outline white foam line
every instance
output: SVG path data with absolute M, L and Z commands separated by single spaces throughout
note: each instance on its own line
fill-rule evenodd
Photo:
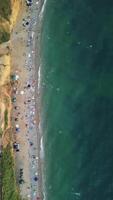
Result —
M 40 93 L 40 89 L 41 81 L 41 66 L 39 66 L 38 73 L 38 95 Z
M 39 17 L 40 17 L 40 20 L 43 16 L 43 14 L 47 1 L 47 0 L 45 0 L 42 7 Z
M 41 137 L 40 146 L 40 158 L 43 159 L 44 157 L 44 150 L 43 141 L 43 137 Z
M 44 146 L 43 142 L 42 129 L 41 122 L 40 120 L 39 127 L 39 131 L 41 136 L 40 145 L 40 158 L 44 160 Z M 46 198 L 46 194 L 45 181 L 45 175 L 43 165 L 42 167 L 42 172 L 43 170 L 42 175 L 42 188 L 43 196 L 43 200 L 44 200 L 48 199 Z

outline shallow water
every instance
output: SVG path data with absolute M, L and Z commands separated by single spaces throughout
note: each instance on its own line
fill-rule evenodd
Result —
M 41 77 L 41 115 L 44 140 L 44 148 L 45 160 L 44 164 L 45 168 L 45 176 L 46 196 L 47 200 L 113 200 L 113 178 L 112 174 L 113 158 L 113 99 L 113 1 L 109 0 L 105 0 L 102 2 L 90 0 L 61 0 L 59 4 L 59 0 L 47 0 L 47 2 L 44 14 L 41 38 L 41 54 L 42 58 Z

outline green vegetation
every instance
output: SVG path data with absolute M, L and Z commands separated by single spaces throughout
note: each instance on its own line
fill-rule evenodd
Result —
M 0 0 L 0 21 L 1 23 L 3 19 L 8 20 L 8 22 L 11 14 L 11 0 Z M 0 44 L 9 40 L 10 36 L 10 35 L 9 31 L 5 30 L 1 25 L 0 30 Z
M 1 28 L 0 29 L 0 43 L 2 43 L 8 41 L 10 38 L 10 34 L 11 33 L 7 32 Z
M 8 110 L 6 109 L 4 113 L 4 129 L 6 129 L 8 125 Z
M 5 18 L 3 19 L 9 20 L 9 17 L 11 13 L 11 0 L 0 0 L 0 19 Z
M 0 126 L 0 138 L 2 136 L 3 132 L 2 128 Z
M 8 146 L 7 147 L 3 149 L 2 154 L 1 162 L 2 178 L 2 199 L 5 200 L 20 200 L 20 198 L 19 193 L 17 189 L 15 175 L 14 170 L 14 166 L 13 157 L 11 152 L 11 148 L 12 147 Z

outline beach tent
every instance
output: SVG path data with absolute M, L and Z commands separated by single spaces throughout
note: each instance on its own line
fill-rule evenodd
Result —
M 18 80 L 19 79 L 19 75 L 15 75 L 15 79 Z
M 13 97 L 12 100 L 12 102 L 16 102 L 16 97 Z
M 26 0 L 26 2 L 27 6 L 31 6 L 33 2 L 32 0 Z
M 36 196 L 36 192 L 34 192 L 33 195 Z
M 13 74 L 12 76 L 11 74 L 11 78 L 14 82 L 15 81 L 19 79 L 19 75 Z
M 20 130 L 19 125 L 17 123 L 15 127 L 16 127 L 16 132 L 19 132 Z
M 31 54 L 28 54 L 29 59 L 31 56 Z

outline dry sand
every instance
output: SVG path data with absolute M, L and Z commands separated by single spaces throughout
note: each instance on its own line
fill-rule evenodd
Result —
M 39 141 L 40 139 L 37 133 L 37 128 L 39 121 L 38 113 L 33 109 L 36 108 L 35 102 L 36 94 L 36 87 L 37 83 L 35 60 L 35 42 L 36 36 L 34 35 L 33 39 L 33 45 L 32 45 L 28 47 L 27 44 L 29 37 L 30 32 L 28 32 L 28 27 L 23 27 L 22 23 L 24 18 L 25 20 L 29 15 L 31 19 L 35 15 L 39 9 L 38 5 L 34 7 L 34 11 L 31 12 L 26 6 L 27 5 L 23 4 L 15 25 L 13 28 L 11 35 L 11 74 L 15 74 L 19 75 L 19 80 L 15 82 L 12 88 L 12 97 L 16 97 L 16 101 L 13 105 L 12 116 L 12 123 L 13 127 L 12 128 L 14 135 L 13 140 L 20 144 L 20 151 L 15 153 L 16 172 L 17 178 L 17 183 L 19 180 L 19 172 L 20 168 L 23 168 L 23 177 L 24 183 L 20 185 L 20 193 L 23 198 L 27 199 L 36 200 L 36 197 L 40 197 L 40 200 L 42 195 L 41 184 L 41 174 L 39 164 L 40 166 L 39 159 Z M 32 131 L 29 130 L 30 123 L 29 121 L 30 113 L 34 111 L 34 116 L 31 117 L 34 121 L 34 127 Z M 27 67 L 27 63 L 29 59 L 29 54 L 32 54 L 31 58 L 32 62 L 31 67 L 31 72 Z M 17 133 L 15 129 L 15 124 L 19 124 L 20 131 Z M 32 81 L 32 87 L 29 88 L 27 87 L 28 81 Z M 32 155 L 36 155 L 37 159 L 31 159 Z M 38 176 L 39 180 L 35 182 L 33 179 Z M 34 146 L 30 146 L 30 142 L 31 140 Z M 14 122 L 16 117 L 18 121 Z M 35 25 L 34 27 L 34 33 L 35 34 Z M 14 90 L 14 89 L 16 90 L 16 95 Z M 15 109 L 15 105 L 16 107 L 18 109 Z M 30 47 L 32 47 L 31 51 Z M 24 91 L 23 93 L 22 95 L 22 91 Z M 38 72 L 37 75 L 38 77 Z

